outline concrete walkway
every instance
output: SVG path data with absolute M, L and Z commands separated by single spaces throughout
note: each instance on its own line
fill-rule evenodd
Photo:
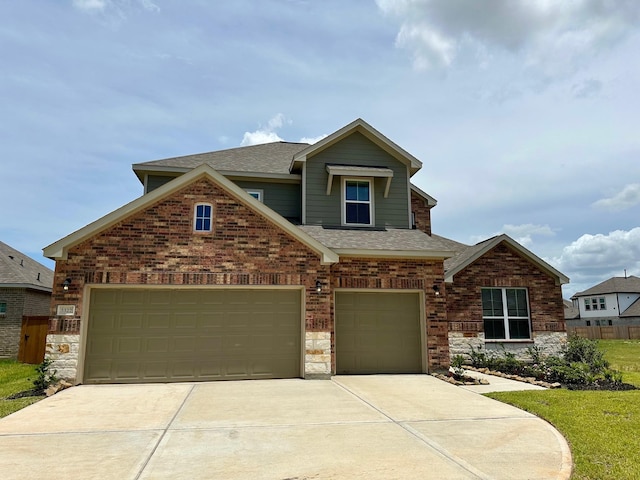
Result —
M 425 375 L 335 376 L 332 381 L 279 380 L 137 385 L 80 386 L 68 389 L 0 420 L 0 469 L 2 480 L 31 478 L 64 479 L 283 479 L 568 479 L 572 461 L 566 442 L 548 423 L 520 410 Z

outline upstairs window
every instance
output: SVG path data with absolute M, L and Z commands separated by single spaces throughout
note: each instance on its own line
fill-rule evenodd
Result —
M 212 206 L 209 204 L 196 204 L 195 208 L 194 217 L 194 230 L 197 231 L 206 232 L 211 231 L 212 219 Z
M 511 340 L 530 339 L 530 320 L 528 307 L 527 292 L 525 288 L 485 288 L 481 290 L 485 340 Z
M 253 197 L 260 202 L 263 202 L 263 190 L 259 189 L 246 189 L 245 191 L 251 196 Z
M 588 298 L 584 299 L 585 310 L 589 311 L 606 310 L 606 302 L 605 297 L 596 297 L 592 298 Z
M 367 179 L 362 180 L 344 179 L 343 184 L 343 223 L 346 225 L 365 226 L 369 226 L 373 224 L 372 199 L 372 181 Z

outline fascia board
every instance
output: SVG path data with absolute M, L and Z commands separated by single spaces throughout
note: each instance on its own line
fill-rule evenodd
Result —
M 66 259 L 69 249 L 130 216 L 142 210 L 200 178 L 207 177 L 222 188 L 254 210 L 263 215 L 320 255 L 322 265 L 336 263 L 339 257 L 331 250 L 296 227 L 283 217 L 248 194 L 242 189 L 206 164 L 198 167 L 143 196 L 106 215 L 43 249 L 44 256 L 53 260 Z
M 426 200 L 428 205 L 431 206 L 436 206 L 437 204 L 437 200 L 433 197 L 422 190 L 413 184 L 411 184 L 411 190 L 413 191 L 422 197 Z
M 25 289 L 42 291 L 48 293 L 52 293 L 52 287 L 48 287 L 27 283 L 4 283 L 0 285 L 1 288 L 21 288 Z
M 308 157 L 315 154 L 336 143 L 352 133 L 357 131 L 363 134 L 377 145 L 395 157 L 403 160 L 410 165 L 410 169 L 412 174 L 418 171 L 422 166 L 422 162 L 379 132 L 362 119 L 359 118 L 316 143 L 311 145 L 294 155 L 291 164 L 290 171 L 298 163 L 307 161 Z
M 445 283 L 452 283 L 455 275 L 477 260 L 500 243 L 505 242 L 511 247 L 551 276 L 556 278 L 556 283 L 560 285 L 569 283 L 569 278 L 560 272 L 507 235 L 502 234 L 486 242 L 484 246 L 476 252 L 465 262 L 454 269 L 445 273 Z

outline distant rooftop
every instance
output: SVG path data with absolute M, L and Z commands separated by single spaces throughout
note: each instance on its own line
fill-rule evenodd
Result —
M 572 298 L 585 296 L 609 294 L 612 293 L 640 293 L 640 278 L 633 276 L 627 277 L 613 277 L 598 284 L 584 291 L 575 293 Z
M 0 241 L 0 286 L 5 286 L 20 287 L 41 289 L 51 291 L 53 284 L 54 272 L 42 264 L 32 259 L 28 256 Z

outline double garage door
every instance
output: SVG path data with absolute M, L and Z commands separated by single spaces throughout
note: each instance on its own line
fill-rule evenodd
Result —
M 84 383 L 121 383 L 199 381 L 234 379 L 289 378 L 301 376 L 301 290 L 241 289 L 136 289 L 94 289 L 91 293 L 84 368 Z

